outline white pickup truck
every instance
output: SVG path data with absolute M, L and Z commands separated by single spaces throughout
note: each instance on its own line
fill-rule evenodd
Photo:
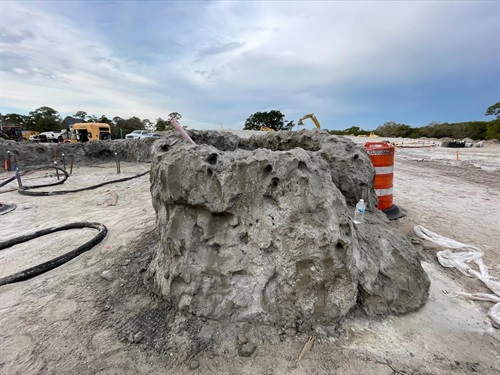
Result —
M 126 139 L 140 139 L 141 137 L 146 135 L 149 134 L 149 131 L 145 130 L 135 130 L 125 136 Z
M 48 131 L 35 135 L 31 135 L 29 138 L 30 141 L 35 142 L 62 142 L 63 138 L 62 131 Z

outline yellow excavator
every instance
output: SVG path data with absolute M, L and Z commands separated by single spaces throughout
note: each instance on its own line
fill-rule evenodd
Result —
M 320 124 L 315 115 L 311 113 L 312 114 L 308 114 L 299 119 L 297 124 L 298 126 L 303 125 L 304 125 L 303 120 L 310 118 L 314 123 L 317 129 L 320 129 Z

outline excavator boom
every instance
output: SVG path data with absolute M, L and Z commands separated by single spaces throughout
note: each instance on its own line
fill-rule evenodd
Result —
M 303 120 L 310 118 L 314 123 L 317 129 L 320 129 L 321 127 L 319 122 L 315 116 L 315 115 L 311 113 L 312 114 L 307 114 L 298 120 L 298 125 L 304 125 Z

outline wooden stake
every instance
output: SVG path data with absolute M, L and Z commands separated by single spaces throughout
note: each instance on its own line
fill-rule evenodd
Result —
M 296 367 L 306 353 L 311 347 L 316 339 L 316 337 L 311 335 L 306 342 L 301 352 L 300 353 L 296 362 Z

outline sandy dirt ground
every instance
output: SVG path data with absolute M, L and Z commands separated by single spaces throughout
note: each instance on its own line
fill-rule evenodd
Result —
M 169 308 L 146 289 L 143 276 L 152 254 L 154 242 L 155 214 L 151 204 L 148 176 L 79 193 L 45 197 L 24 196 L 9 190 L 16 186 L 11 184 L 0 189 L 0 203 L 17 203 L 17 209 L 0 217 L 0 239 L 4 240 L 42 228 L 78 221 L 101 222 L 109 229 L 107 237 L 96 247 L 58 268 L 28 280 L 0 287 L 0 374 L 349 374 L 500 374 L 500 329 L 494 328 L 486 315 L 491 303 L 470 301 L 453 295 L 457 291 L 487 291 L 479 281 L 465 277 L 456 270 L 441 268 L 434 255 L 439 248 L 416 237 L 411 230 L 417 223 L 435 232 L 479 247 L 485 251 L 485 264 L 492 266 L 490 272 L 500 278 L 500 249 L 500 148 L 460 149 L 460 160 L 456 161 L 456 149 L 399 149 L 396 154 L 394 200 L 408 215 L 392 223 L 410 237 L 421 255 L 422 263 L 432 282 L 429 301 L 420 311 L 404 316 L 370 320 L 358 313 L 348 317 L 334 337 L 317 337 L 312 346 L 297 360 L 308 338 L 302 334 L 261 338 L 249 331 L 245 334 L 257 347 L 249 357 L 225 354 L 223 349 L 214 350 L 201 342 L 186 354 L 168 343 Z M 0 251 L 0 278 L 68 251 L 91 237 L 95 232 L 85 229 L 50 235 Z M 117 175 L 113 164 L 78 166 L 65 184 L 50 190 L 78 188 L 121 177 L 131 176 L 149 169 L 149 164 L 122 164 L 122 173 Z M 25 177 L 25 184 L 55 179 L 47 173 L 40 172 Z M 11 175 L 2 173 L 0 181 Z M 191 329 L 204 331 L 202 326 Z

